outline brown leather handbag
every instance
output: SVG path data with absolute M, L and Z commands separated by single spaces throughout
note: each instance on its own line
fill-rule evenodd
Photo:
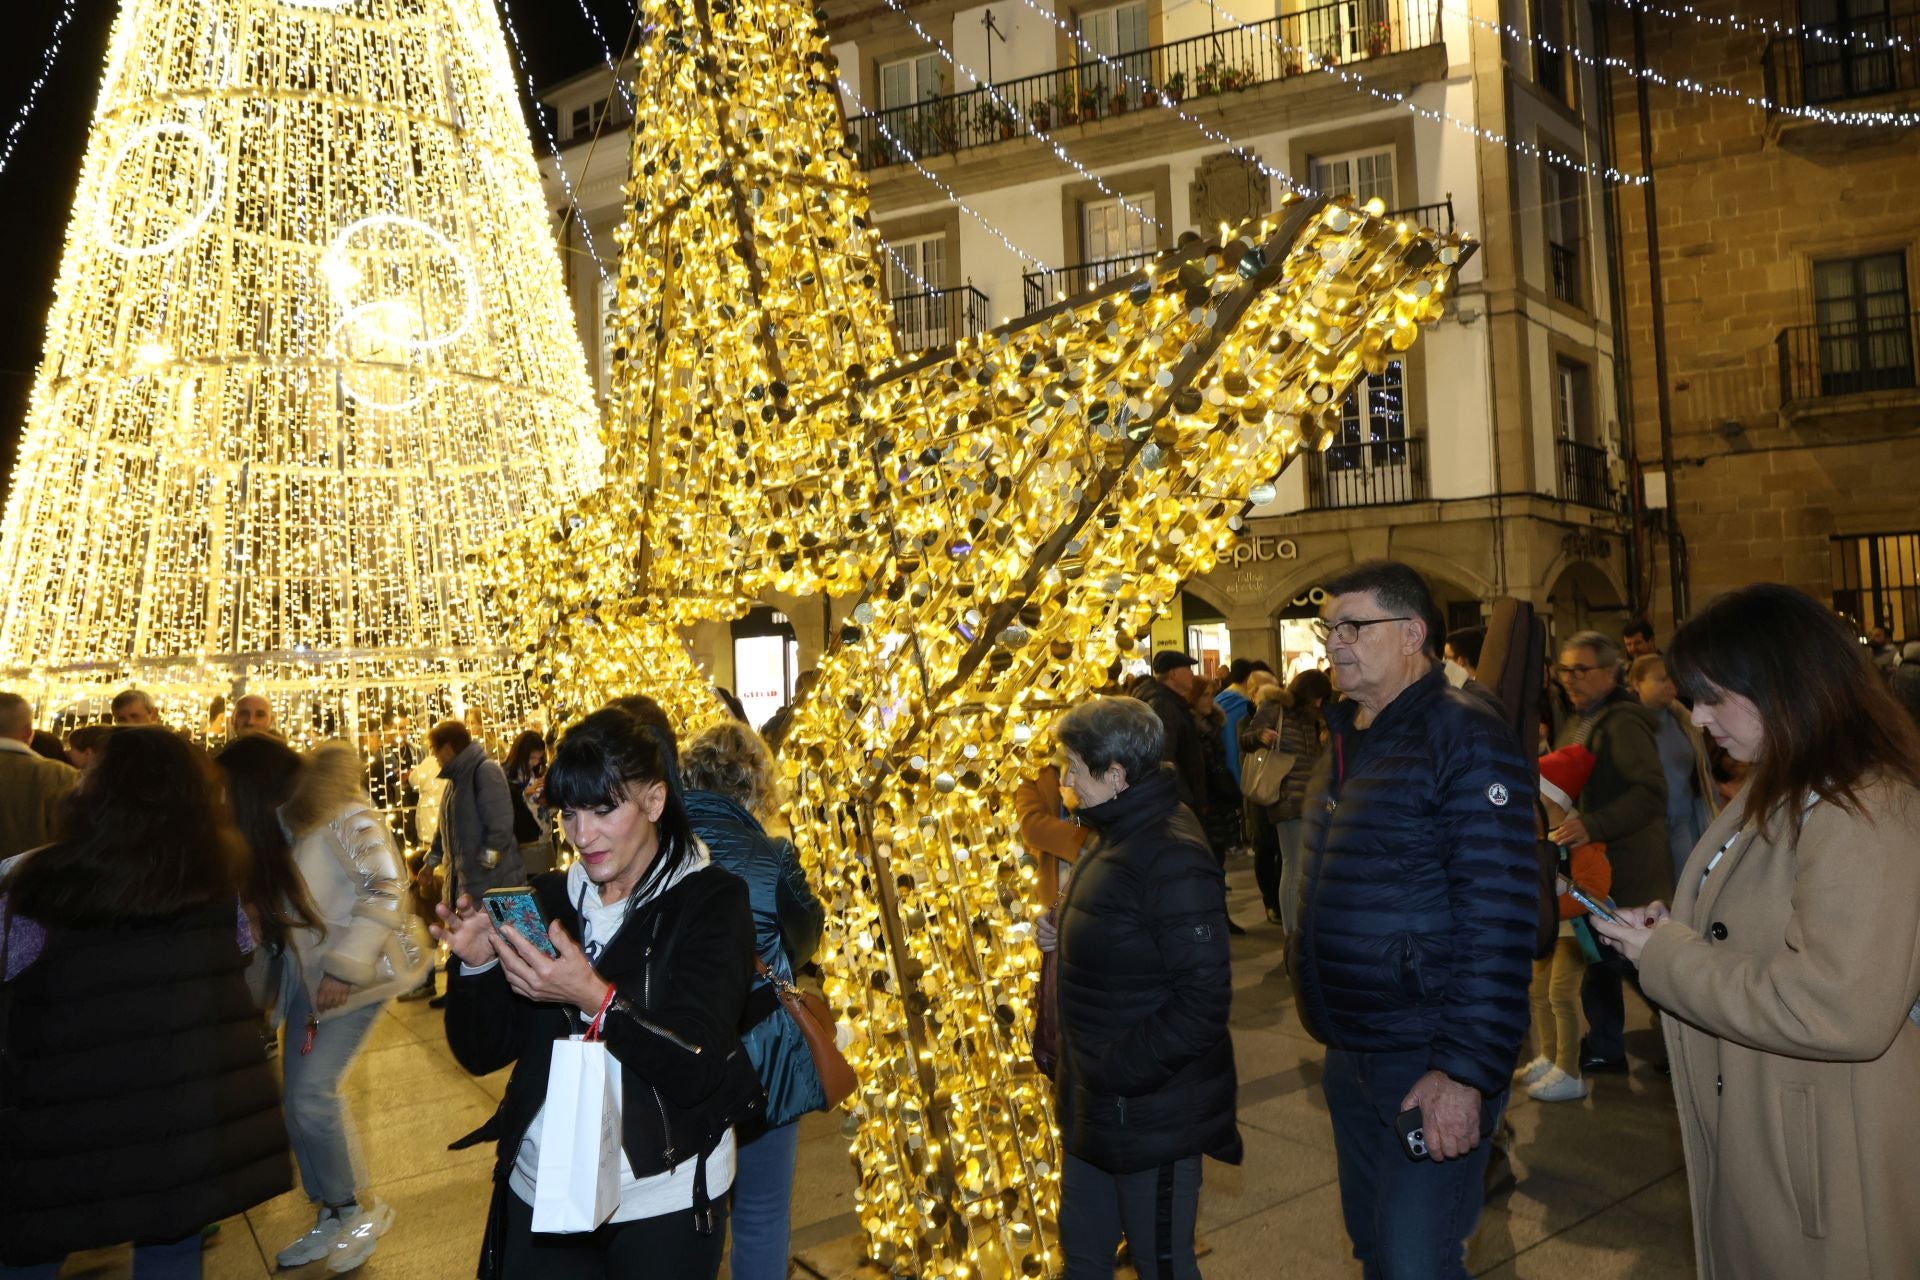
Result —
M 826 1109 L 830 1110 L 852 1095 L 857 1087 L 857 1075 L 836 1044 L 832 1014 L 824 998 L 815 993 L 803 990 L 772 973 L 763 960 L 756 959 L 757 973 L 771 984 L 782 1006 L 801 1032 L 822 1086 Z

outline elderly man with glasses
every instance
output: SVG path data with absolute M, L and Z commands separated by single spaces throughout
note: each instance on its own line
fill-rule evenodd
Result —
M 1529 1019 L 1527 999 L 1539 906 L 1534 831 L 1535 772 L 1510 727 L 1481 700 L 1450 685 L 1440 665 L 1441 620 L 1427 584 L 1407 565 L 1377 560 L 1356 566 L 1327 584 L 1320 629 L 1343 701 L 1327 710 L 1330 740 L 1314 768 L 1303 807 L 1305 861 L 1291 967 L 1302 1025 L 1328 1047 L 1322 1083 L 1334 1131 L 1344 1220 L 1365 1276 L 1382 1280 L 1465 1280 L 1464 1248 L 1479 1215 L 1490 1146 Z M 1420 1144 L 1404 1143 L 1395 1118 L 1419 1108 Z
M 1593 753 L 1597 764 L 1579 798 L 1579 808 L 1549 835 L 1567 848 L 1593 842 L 1604 843 L 1612 870 L 1612 897 L 1620 903 L 1671 902 L 1675 879 L 1666 826 L 1667 781 L 1659 753 L 1657 717 L 1621 685 L 1622 654 L 1610 637 L 1597 631 L 1582 631 L 1565 640 L 1552 673 L 1566 701 L 1553 744 L 1554 749 L 1580 744 Z M 1609 949 L 1601 963 L 1590 965 L 1583 984 L 1583 1004 L 1589 1027 L 1581 1052 L 1582 1075 L 1626 1071 L 1623 979 L 1638 980 L 1632 965 Z

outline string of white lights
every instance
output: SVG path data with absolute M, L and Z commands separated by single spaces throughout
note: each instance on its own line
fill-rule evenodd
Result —
M 1443 110 L 1425 107 L 1413 101 L 1408 94 L 1383 90 L 1339 64 L 1327 62 L 1318 52 L 1304 46 L 1289 44 L 1271 33 L 1262 31 L 1266 38 L 1282 52 L 1299 56 L 1309 71 L 1323 70 L 1335 75 L 1350 91 L 1367 94 L 1386 104 L 1399 107 L 1419 117 L 1449 126 L 1482 142 L 1488 142 L 1568 170 L 1622 184 L 1641 185 L 1649 181 L 1645 176 L 1628 173 L 1609 166 L 1590 165 L 1568 154 L 1521 139 L 1511 138 L 1496 130 L 1486 129 Z M 1216 14 L 1241 30 L 1257 30 L 1254 26 L 1214 5 Z
M 574 185 L 562 161 L 558 143 L 542 112 L 528 61 L 511 12 L 510 0 L 499 0 L 502 23 L 513 44 L 527 90 L 532 113 L 538 120 L 550 154 L 566 194 L 574 223 L 578 226 L 601 281 L 610 284 L 612 277 L 594 241 L 589 222 L 580 207 Z
M 837 77 L 840 88 L 859 113 L 869 119 L 894 150 L 910 163 L 927 180 L 943 193 L 952 204 L 971 217 L 992 234 L 1008 249 L 1025 262 L 1045 270 L 1050 269 L 1045 260 L 1022 249 L 991 221 L 964 201 L 952 187 L 922 164 L 920 158 L 883 124 L 881 114 L 871 112 L 861 100 L 856 90 L 842 77 Z
M 1722 98 L 1774 113 L 1840 125 L 1880 127 L 1909 127 L 1920 123 L 1920 111 L 1837 111 L 1815 106 L 1790 107 L 1728 85 L 1708 84 L 1685 77 L 1669 78 L 1653 68 L 1637 66 L 1617 56 L 1596 58 L 1572 44 L 1562 46 L 1543 36 L 1532 36 L 1511 25 L 1484 18 L 1464 9 L 1442 4 L 1444 11 L 1519 44 L 1531 45 L 1552 54 L 1569 54 L 1578 62 L 1597 71 L 1617 71 L 1634 78 L 1704 96 Z
M 1049 133 L 1034 123 L 1019 107 L 1002 96 L 992 84 L 986 82 L 967 65 L 959 61 L 946 44 L 932 35 L 896 0 L 884 0 L 888 7 L 904 18 L 912 29 L 960 74 L 965 76 L 985 91 L 992 100 L 1015 119 L 1022 121 L 1031 135 L 1048 146 L 1060 160 L 1074 169 L 1080 176 L 1138 220 L 1157 229 L 1164 229 L 1160 219 L 1138 207 L 1107 185 L 1104 181 L 1076 159 Z
M 1149 97 L 1201 132 L 1203 136 L 1228 148 L 1229 152 L 1258 169 L 1263 175 L 1304 196 L 1319 195 L 1317 191 L 1269 165 L 1255 152 L 1181 108 L 1178 101 L 1171 98 L 1144 76 L 1135 73 L 1096 48 L 1084 38 L 1077 25 L 1066 22 L 1055 13 L 1042 7 L 1034 0 L 1020 0 L 1031 10 L 1053 24 L 1104 67 L 1120 76 L 1124 82 L 1139 88 Z
M 635 100 L 616 62 L 610 45 L 595 14 L 591 10 L 586 0 L 575 0 L 581 13 L 585 17 L 601 48 L 604 63 L 610 73 L 615 89 L 620 95 L 630 116 L 636 112 Z
M 24 127 L 37 103 L 39 95 L 49 79 L 62 47 L 62 38 L 75 13 L 77 0 L 65 0 L 55 22 L 49 42 L 42 54 L 39 72 L 30 85 L 24 100 L 8 129 L 4 142 L 0 147 L 0 173 L 4 173 L 14 154 Z
M 1875 37 L 1854 33 L 1839 34 L 1815 26 L 1782 22 L 1776 19 L 1751 17 L 1740 15 L 1715 15 L 1702 13 L 1689 3 L 1673 8 L 1646 0 L 1614 0 L 1623 7 L 1674 21 L 1687 20 L 1699 25 L 1729 29 L 1751 34 L 1761 34 L 1801 39 L 1836 46 L 1849 46 L 1866 49 L 1885 49 L 1913 53 L 1915 48 L 1912 43 L 1896 36 Z

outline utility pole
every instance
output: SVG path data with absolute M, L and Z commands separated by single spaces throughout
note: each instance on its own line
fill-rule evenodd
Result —
M 1636 90 L 1644 212 L 1648 250 L 1654 358 L 1662 466 L 1666 489 L 1665 528 L 1673 626 L 1687 617 L 1688 603 L 1684 543 L 1679 527 L 1664 302 L 1663 266 L 1661 258 L 1651 133 L 1648 78 L 1642 75 L 1636 79 Z M 1633 6 L 1634 59 L 1637 66 L 1647 66 L 1643 9 Z

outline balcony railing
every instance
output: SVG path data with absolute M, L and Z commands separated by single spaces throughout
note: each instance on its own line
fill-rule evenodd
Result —
M 1889 15 L 1883 13 L 1821 28 L 1828 40 L 1783 35 L 1768 42 L 1765 55 L 1767 97 L 1779 107 L 1796 108 L 1920 89 L 1920 13 Z
M 1613 484 L 1607 449 L 1562 438 L 1556 442 L 1558 471 L 1558 493 L 1561 498 L 1581 505 L 1610 511 L 1618 509 L 1619 496 Z
M 1580 255 L 1577 248 L 1549 242 L 1548 251 L 1553 296 L 1557 300 L 1576 306 L 1583 305 L 1583 291 L 1581 287 Z
M 1022 274 L 1024 314 L 1030 314 L 1041 309 L 1057 298 L 1073 296 L 1099 287 L 1152 261 L 1157 251 L 1149 251 L 1074 264 L 1055 269 L 1042 269 Z M 1389 211 L 1388 219 L 1409 221 L 1440 234 L 1451 234 L 1455 226 L 1453 205 L 1450 197 L 1444 201 Z
M 1307 457 L 1308 502 L 1313 509 L 1346 508 L 1397 504 L 1424 500 L 1428 495 L 1424 437 L 1407 437 L 1364 443 L 1337 444 L 1324 451 L 1310 452 Z
M 896 297 L 891 300 L 896 350 L 903 354 L 916 353 L 950 345 L 964 338 L 975 338 L 990 327 L 988 302 L 984 294 L 969 285 Z
M 1045 132 L 1137 111 L 1164 109 L 1142 86 L 1143 81 L 1176 102 L 1232 93 L 1304 73 L 1321 63 L 1344 64 L 1439 44 L 1439 0 L 1343 0 L 1294 13 L 1119 55 L 1105 63 L 1095 60 L 998 84 L 995 97 L 979 87 L 858 116 L 848 122 L 848 142 L 863 169 L 874 170 L 907 162 L 909 155 L 925 158 L 1030 135 L 1034 127 Z
M 1920 346 L 1920 312 L 1908 312 L 1860 321 L 1796 326 L 1782 331 L 1776 339 L 1783 405 L 1829 397 L 1914 388 L 1916 384 L 1915 355 Z

